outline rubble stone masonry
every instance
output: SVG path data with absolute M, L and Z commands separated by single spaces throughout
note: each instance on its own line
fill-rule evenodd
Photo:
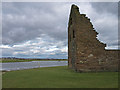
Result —
M 89 18 L 84 14 L 80 14 L 79 12 L 79 8 L 75 5 L 72 5 L 71 9 L 70 18 L 69 16 L 68 33 L 68 64 L 69 68 L 76 70 L 78 72 L 89 72 L 106 71 L 118 71 L 118 50 L 105 50 L 106 44 L 101 43 L 97 38 L 96 39 L 98 33 L 94 30 L 92 23 L 91 23 Z

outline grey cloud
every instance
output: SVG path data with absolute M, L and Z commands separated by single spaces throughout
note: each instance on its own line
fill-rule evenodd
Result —
M 62 13 L 59 9 L 58 11 L 54 8 L 58 8 L 57 7 L 62 4 L 58 4 L 56 7 L 56 3 L 37 3 L 7 3 L 3 4 L 3 33 L 2 31 L 3 37 L 3 44 L 12 44 L 28 40 L 30 40 L 34 39 L 44 33 L 45 34 L 50 36 L 56 39 L 64 41 L 65 39 L 66 41 L 67 31 L 66 33 L 67 25 L 67 15 L 61 14 Z M 68 12 L 68 10 L 67 10 L 64 12 Z M 12 12 L 9 12 L 10 11 Z M 61 16 L 62 15 L 64 16 Z
M 97 13 L 101 14 L 106 13 L 111 13 L 117 15 L 118 11 L 118 2 L 93 2 L 91 3 L 93 8 L 95 9 Z

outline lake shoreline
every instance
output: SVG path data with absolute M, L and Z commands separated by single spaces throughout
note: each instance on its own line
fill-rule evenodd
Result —
M 0 63 L 4 63 L 13 62 L 25 62 L 38 61 L 69 61 L 66 59 L 0 59 Z

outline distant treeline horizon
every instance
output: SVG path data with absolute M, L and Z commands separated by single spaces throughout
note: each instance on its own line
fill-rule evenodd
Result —
M 52 60 L 50 59 L 55 60 L 66 60 L 68 59 L 64 59 L 60 58 L 62 59 L 59 59 L 55 58 L 57 59 L 53 58 L 23 58 L 11 57 L 1 57 L 0 59 L 26 59 L 24 60 L 28 59 L 32 60 L 30 59 L 41 60 Z

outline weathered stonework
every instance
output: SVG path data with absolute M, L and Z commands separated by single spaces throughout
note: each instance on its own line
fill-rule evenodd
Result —
M 87 18 L 85 14 L 81 14 L 79 13 L 79 9 L 76 5 L 72 5 L 71 10 L 70 17 L 69 17 L 68 34 L 68 64 L 69 68 L 76 70 L 78 72 L 101 71 L 118 71 L 118 50 L 105 50 L 106 44 L 101 43 L 97 38 L 96 39 L 98 33 L 94 30 L 92 23 L 91 23 L 89 18 Z

